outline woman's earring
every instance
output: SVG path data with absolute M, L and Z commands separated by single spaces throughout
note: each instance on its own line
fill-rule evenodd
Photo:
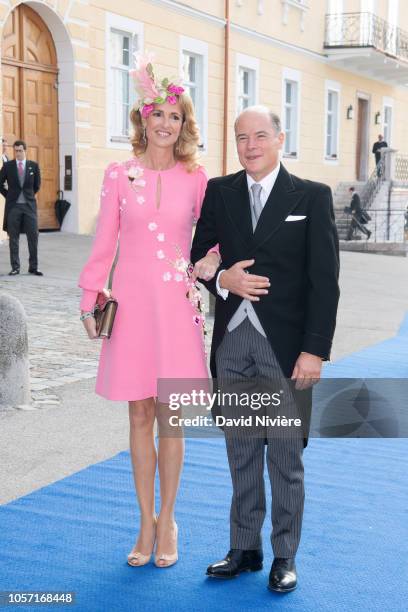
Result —
M 145 145 L 147 141 L 146 138 L 146 127 L 144 127 L 143 130 L 142 140 Z

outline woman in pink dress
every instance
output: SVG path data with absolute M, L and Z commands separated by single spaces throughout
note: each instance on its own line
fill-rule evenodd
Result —
M 206 171 L 197 162 L 199 135 L 191 100 L 178 85 L 167 80 L 155 81 L 151 64 L 139 56 L 139 66 L 133 73 L 140 100 L 131 113 L 133 156 L 125 162 L 109 164 L 105 172 L 101 194 L 101 206 L 91 254 L 81 273 L 79 284 L 82 288 L 81 317 L 90 338 L 96 338 L 95 321 L 91 313 L 98 293 L 104 288 L 119 242 L 119 254 L 113 276 L 112 293 L 119 303 L 111 338 L 103 340 L 95 391 L 107 399 L 129 401 L 130 447 L 135 486 L 141 514 L 139 536 L 127 559 L 133 567 L 148 563 L 155 547 L 155 562 L 158 567 L 168 567 L 177 561 L 177 526 L 174 519 L 174 509 L 184 454 L 184 441 L 181 435 L 163 435 L 169 426 L 167 406 L 157 401 L 159 379 L 204 379 L 208 377 L 203 339 L 202 320 L 193 303 L 186 296 L 187 289 L 185 263 L 189 258 L 193 224 L 199 216 L 207 181 Z M 201 278 L 212 278 L 219 264 L 218 252 L 210 252 L 196 266 L 194 273 Z M 155 516 L 154 482 L 157 465 L 159 474 L 161 506 L 159 516 Z M 158 452 L 155 445 L 153 429 L 156 418 L 159 437 Z

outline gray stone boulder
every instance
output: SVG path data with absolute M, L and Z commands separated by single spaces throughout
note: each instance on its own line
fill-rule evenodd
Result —
M 30 386 L 28 352 L 28 341 L 26 315 L 22 305 L 16 298 L 0 291 L 0 410 L 30 404 Z

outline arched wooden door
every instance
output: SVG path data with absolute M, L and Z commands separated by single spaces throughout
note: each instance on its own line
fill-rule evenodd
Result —
M 9 145 L 7 151 L 9 157 L 13 158 L 12 143 L 19 138 L 27 142 L 27 158 L 39 162 L 42 179 L 41 189 L 37 197 L 39 229 L 53 229 L 59 227 L 53 210 L 59 187 L 58 101 L 57 96 L 57 58 L 55 48 L 51 34 L 40 16 L 27 6 L 20 4 L 10 15 L 3 29 L 2 50 L 3 135 Z

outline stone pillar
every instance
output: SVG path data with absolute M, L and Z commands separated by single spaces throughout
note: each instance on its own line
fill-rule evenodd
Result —
M 390 147 L 384 147 L 380 149 L 381 155 L 384 160 L 385 167 L 384 172 L 384 180 L 389 181 L 395 180 L 395 168 L 396 154 L 398 150 Z
M 22 305 L 17 299 L 5 293 L 0 293 L 0 411 L 11 407 L 28 406 L 31 400 L 30 395 L 28 351 L 28 343 L 26 315 Z

